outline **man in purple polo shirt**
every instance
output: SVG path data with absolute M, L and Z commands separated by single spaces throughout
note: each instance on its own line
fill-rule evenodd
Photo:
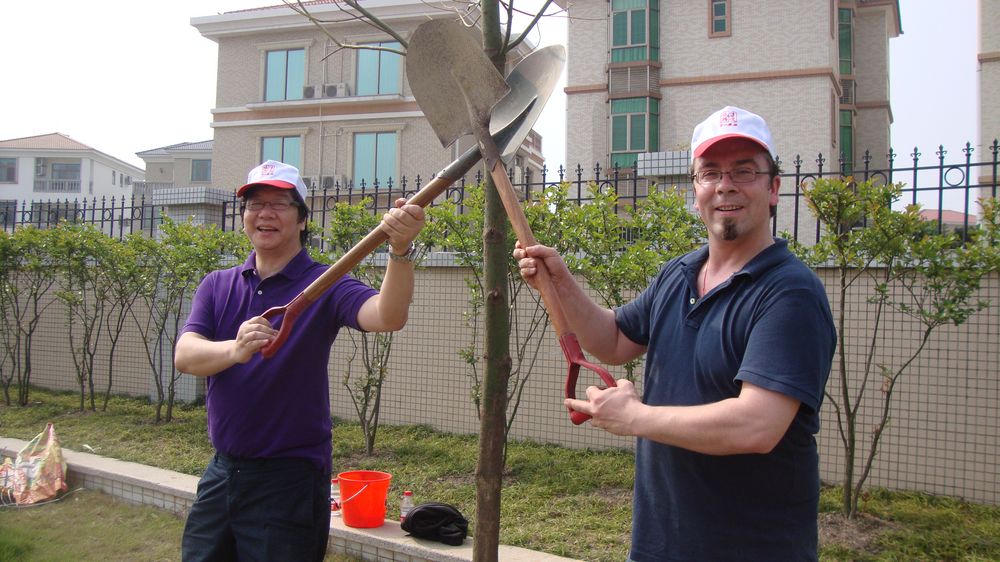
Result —
M 210 273 L 197 288 L 189 318 L 176 345 L 175 360 L 178 370 L 207 378 L 206 403 L 210 438 L 217 452 L 203 475 L 185 526 L 181 553 L 184 561 L 207 560 L 321 560 L 325 557 L 330 521 L 331 427 L 327 368 L 331 346 L 341 327 L 377 332 L 396 331 L 405 325 L 414 290 L 413 241 L 424 224 L 424 209 L 399 199 L 379 225 L 389 235 L 389 260 L 379 292 L 348 276 L 341 278 L 298 318 L 294 331 L 271 359 L 263 359 L 259 352 L 278 333 L 261 314 L 269 308 L 286 304 L 327 269 L 312 260 L 304 247 L 308 239 L 306 189 L 296 167 L 270 160 L 253 169 L 236 194 L 242 198 L 244 230 L 254 249 L 242 265 Z
M 605 363 L 620 364 L 646 354 L 642 397 L 629 380 L 620 380 L 615 388 L 588 387 L 586 400 L 565 400 L 567 407 L 592 416 L 592 424 L 615 434 L 637 436 L 631 561 L 696 561 L 817 560 L 818 454 L 814 436 L 837 338 L 826 294 L 816 274 L 789 252 L 786 241 L 772 237 L 770 225 L 777 204 L 780 179 L 769 128 L 760 116 L 737 107 L 724 107 L 695 128 L 691 143 L 695 206 L 708 230 L 707 246 L 668 262 L 638 298 L 615 310 L 603 308 L 586 296 L 554 249 L 538 246 L 514 249 L 524 278 L 534 285 L 536 269 L 544 264 L 565 304 L 566 315 L 582 346 Z

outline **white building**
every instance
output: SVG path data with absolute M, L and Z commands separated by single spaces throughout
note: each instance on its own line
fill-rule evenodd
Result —
M 145 178 L 144 170 L 95 149 L 60 133 L 4 140 L 0 140 L 0 209 L 10 209 L 15 206 L 22 211 L 43 201 L 62 200 L 97 200 L 100 206 L 100 200 L 128 198 L 132 195 L 132 184 Z

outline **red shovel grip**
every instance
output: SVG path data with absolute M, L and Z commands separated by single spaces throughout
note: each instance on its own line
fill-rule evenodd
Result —
M 281 322 L 278 333 L 274 340 L 262 347 L 260 351 L 261 355 L 266 359 L 271 358 L 288 338 L 295 323 L 298 317 L 313 301 L 306 297 L 304 293 L 300 293 L 291 301 L 286 305 L 278 307 L 272 307 L 263 313 L 262 317 L 270 321 L 273 327 L 274 319 L 281 318 Z
M 607 387 L 613 387 L 617 386 L 615 379 L 611 376 L 608 370 L 601 366 L 586 360 L 579 342 L 574 333 L 567 333 L 559 337 L 560 345 L 569 365 L 565 386 L 565 398 L 576 399 L 576 387 L 581 367 L 585 368 L 596 373 Z M 571 421 L 575 425 L 579 425 L 590 419 L 591 416 L 567 407 Z

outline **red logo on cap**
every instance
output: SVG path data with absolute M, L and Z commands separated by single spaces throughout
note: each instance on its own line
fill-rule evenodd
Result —
M 261 176 L 269 176 L 273 175 L 275 170 L 275 166 L 271 164 L 267 164 L 262 166 L 261 171 Z
M 738 126 L 737 117 L 737 113 L 734 111 L 730 111 L 726 112 L 722 112 L 720 115 L 720 127 L 730 126 L 734 127 Z

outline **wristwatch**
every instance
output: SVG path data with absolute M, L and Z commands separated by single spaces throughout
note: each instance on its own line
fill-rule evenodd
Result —
M 393 261 L 412 263 L 416 258 L 416 254 L 417 250 L 415 245 L 412 241 L 404 254 L 397 254 L 392 251 L 391 246 L 388 252 L 389 259 Z

